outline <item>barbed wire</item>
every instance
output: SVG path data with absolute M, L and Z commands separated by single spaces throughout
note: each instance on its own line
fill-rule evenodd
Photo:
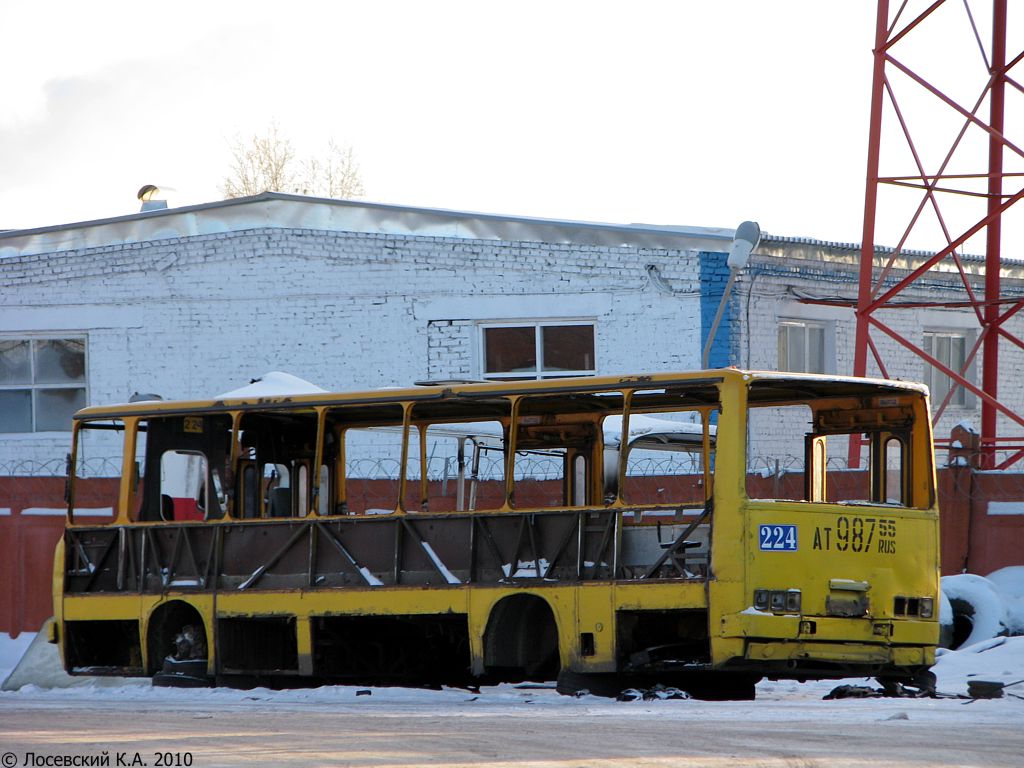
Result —
M 687 454 L 658 459 L 642 458 L 630 461 L 626 475 L 647 476 L 674 474 L 700 474 L 700 460 Z M 515 464 L 515 476 L 517 480 L 527 479 L 546 480 L 561 479 L 565 473 L 562 456 L 526 455 L 517 457 Z M 66 458 L 55 458 L 50 460 L 20 459 L 0 461 L 0 476 L 61 477 L 65 476 Z M 400 459 L 385 457 L 364 457 L 350 460 L 346 464 L 346 475 L 350 478 L 379 479 L 397 479 L 402 465 Z M 94 457 L 77 463 L 76 474 L 84 478 L 119 477 L 122 467 L 122 457 Z M 427 466 L 427 479 L 435 482 L 458 477 L 458 467 L 455 457 L 430 457 Z M 503 458 L 487 456 L 480 460 L 477 476 L 481 481 L 504 479 L 505 467 Z M 419 479 L 419 461 L 412 460 L 407 477 Z M 465 468 L 466 477 L 472 476 L 472 466 L 467 462 Z
M 0 476 L 17 477 L 64 477 L 66 473 L 66 458 L 56 458 L 47 460 L 27 459 L 13 459 L 5 461 L 0 461 Z M 111 477 L 120 477 L 122 466 L 121 456 L 116 457 L 96 457 L 83 461 L 78 462 L 78 476 L 88 478 Z
M 648 477 L 678 475 L 698 475 L 702 473 L 700 456 L 693 454 L 667 454 L 663 456 L 630 457 L 626 476 Z M 515 464 L 515 479 L 556 480 L 564 477 L 564 463 L 561 455 L 518 455 Z M 66 458 L 42 459 L 10 459 L 0 462 L 0 476 L 15 477 L 64 477 Z M 401 467 L 400 459 L 388 457 L 360 457 L 346 462 L 346 477 L 368 479 L 398 479 Z M 804 457 L 793 455 L 767 455 L 748 458 L 747 473 L 767 477 L 804 472 Z M 80 478 L 107 478 L 121 476 L 122 460 L 120 456 L 102 456 L 79 461 L 76 471 Z M 428 458 L 427 477 L 429 481 L 443 481 L 458 478 L 458 467 L 455 457 L 435 457 Z M 481 457 L 477 476 L 480 481 L 503 480 L 505 472 L 504 459 L 499 455 Z M 866 470 L 869 464 L 867 456 L 862 456 L 856 467 L 851 467 L 847 455 L 834 455 L 827 458 L 829 471 Z M 409 462 L 408 478 L 419 479 L 419 462 L 414 459 Z M 996 452 L 996 464 L 1011 455 L 1012 451 Z M 936 463 L 940 469 L 948 464 L 940 453 Z M 465 467 L 466 478 L 472 477 L 471 463 L 467 461 Z
M 700 458 L 687 454 L 670 455 L 661 458 L 643 457 L 630 460 L 627 467 L 627 476 L 688 475 L 701 473 Z M 561 480 L 564 476 L 564 461 L 561 455 L 526 455 L 517 455 L 514 470 L 516 480 Z M 385 478 L 397 479 L 400 463 L 396 460 L 383 460 L 364 459 L 348 462 L 346 468 L 349 477 Z M 455 457 L 431 457 L 427 464 L 427 479 L 431 481 L 442 481 L 457 478 L 459 471 Z M 481 457 L 477 473 L 478 480 L 503 480 L 505 473 L 504 459 L 499 456 Z M 420 478 L 418 462 L 410 464 L 408 478 Z M 464 469 L 467 478 L 473 475 L 471 463 L 467 462 Z

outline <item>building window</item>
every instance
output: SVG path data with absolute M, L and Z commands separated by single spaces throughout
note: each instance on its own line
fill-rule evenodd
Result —
M 23 338 L 19 339 L 0 339 L 0 433 L 25 433 L 51 431 L 70 431 L 72 414 L 86 405 L 85 339 L 67 339 Z
M 566 322 L 534 322 L 481 326 L 482 376 L 488 379 L 515 380 L 594 375 L 596 371 L 594 323 Z
M 951 370 L 959 372 L 964 369 L 968 345 L 966 334 L 954 332 L 924 332 L 923 350 Z M 949 376 L 925 362 L 923 380 L 929 387 L 933 404 L 942 404 L 954 383 Z M 966 390 L 961 386 L 957 386 L 949 402 L 952 406 L 966 406 L 968 402 Z
M 792 372 L 826 373 L 826 323 L 794 320 L 780 322 L 778 332 L 778 370 Z

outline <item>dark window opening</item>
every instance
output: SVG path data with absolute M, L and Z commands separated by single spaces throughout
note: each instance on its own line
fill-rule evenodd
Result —
M 543 323 L 536 322 L 513 325 L 482 327 L 482 347 L 483 377 L 512 380 L 594 375 L 596 371 L 595 350 L 595 327 L 593 323 Z

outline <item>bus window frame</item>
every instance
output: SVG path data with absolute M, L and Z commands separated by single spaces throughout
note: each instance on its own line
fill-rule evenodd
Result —
M 319 407 L 278 409 L 271 407 L 263 407 L 243 410 L 233 410 L 229 412 L 232 418 L 229 467 L 228 476 L 223 480 L 228 491 L 225 517 L 234 520 L 262 520 L 269 519 L 263 484 L 263 471 L 267 465 L 280 465 L 286 468 L 290 476 L 296 474 L 299 466 L 305 464 L 309 473 L 305 503 L 301 507 L 296 485 L 290 481 L 291 514 L 286 519 L 295 519 L 309 516 L 315 508 L 314 498 L 316 493 L 317 479 L 312 472 L 312 464 L 320 460 L 324 409 Z M 262 457 L 258 444 L 242 447 L 244 432 L 256 430 L 254 426 L 247 424 L 243 425 L 243 419 L 264 416 L 269 414 L 309 417 L 315 417 L 315 428 L 312 434 L 313 448 L 312 455 L 276 457 Z M 245 512 L 251 490 L 247 485 L 245 475 L 250 467 L 255 469 L 257 484 L 254 517 L 246 517 Z M 255 458 L 248 457 L 250 450 Z
M 703 506 L 707 506 L 714 494 L 717 447 L 717 433 L 713 444 L 711 437 L 712 415 L 721 413 L 722 405 L 721 396 L 715 404 L 688 404 L 642 405 L 636 408 L 633 403 L 636 394 L 645 392 L 647 388 L 636 388 L 623 391 L 624 397 L 622 416 L 622 438 L 619 448 L 616 497 L 612 506 L 633 507 L 638 505 L 624 498 L 625 483 L 627 474 L 629 455 L 635 447 L 629 437 L 629 422 L 631 414 L 642 415 L 661 413 L 698 412 L 701 416 L 701 470 L 704 492 Z M 680 503 L 644 503 L 640 506 L 656 509 L 680 508 Z
M 811 410 L 811 426 L 804 436 L 804 499 L 763 499 L 749 496 L 747 484 L 743 483 L 743 497 L 748 503 L 763 504 L 791 503 L 796 504 L 824 504 L 832 507 L 855 506 L 896 506 L 902 509 L 926 511 L 934 506 L 934 482 L 930 483 L 931 490 L 926 492 L 916 484 L 920 475 L 934 477 L 934 459 L 932 451 L 927 449 L 931 441 L 931 425 L 925 394 L 910 390 L 893 395 L 873 394 L 874 403 L 865 405 L 862 395 L 822 393 L 814 397 L 751 401 L 748 387 L 746 403 L 746 439 L 743 444 L 743 466 L 747 467 L 750 448 L 750 412 L 758 408 L 806 406 Z M 809 451 L 812 442 L 818 438 L 860 436 L 869 449 L 866 464 L 868 471 L 868 499 L 828 501 L 827 456 L 821 500 L 812 500 L 810 476 L 817 471 Z M 885 444 L 894 437 L 901 443 L 900 474 L 901 503 L 895 504 L 886 501 L 887 473 Z M 891 422 L 870 422 L 864 415 L 871 413 L 892 415 Z M 838 412 L 847 414 L 845 427 L 833 419 Z
M 322 442 L 326 437 L 328 425 L 338 444 L 334 482 L 333 497 L 328 505 L 330 511 L 329 516 L 363 516 L 349 511 L 349 479 L 347 465 L 349 449 L 348 435 L 352 430 L 390 432 L 399 428 L 399 465 L 397 498 L 395 506 L 388 514 L 404 514 L 403 501 L 405 486 L 406 466 L 408 459 L 408 440 L 409 406 L 413 405 L 414 401 L 390 401 L 378 403 L 341 403 L 325 406 L 321 418 L 323 426 L 318 432 L 318 452 L 323 450 Z M 401 408 L 401 420 L 376 418 L 358 419 L 359 414 L 371 413 L 375 410 L 384 412 Z M 356 418 L 345 418 L 347 414 Z
M 134 472 L 129 470 L 130 459 L 126 450 L 130 427 L 129 423 L 130 417 L 116 416 L 100 416 L 92 419 L 72 420 L 72 430 L 71 449 L 67 456 L 65 485 L 66 525 L 96 525 L 96 523 L 81 523 L 75 520 L 75 506 L 78 487 L 78 463 L 80 456 L 79 448 L 83 430 L 112 431 L 121 432 L 121 465 L 117 488 L 117 497 L 114 503 L 111 519 L 101 525 L 122 525 L 128 523 L 128 502 L 126 497 Z M 105 426 L 98 425 L 105 422 L 110 422 Z

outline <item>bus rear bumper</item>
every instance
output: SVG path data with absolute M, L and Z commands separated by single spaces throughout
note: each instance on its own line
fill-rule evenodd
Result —
M 903 677 L 934 664 L 939 624 L 932 620 L 901 620 L 870 618 L 843 618 L 814 616 L 733 614 L 724 618 L 720 650 L 724 652 L 715 661 L 714 666 L 724 668 L 763 669 L 768 676 L 804 678 L 830 678 L 850 676 L 886 676 Z
M 799 641 L 793 642 L 749 641 L 746 648 L 745 659 L 750 662 L 766 663 L 779 662 L 792 669 L 820 664 L 845 668 L 861 668 L 866 675 L 873 675 L 884 669 L 929 666 L 934 663 L 934 646 L 893 646 L 878 644 Z
M 939 638 L 938 620 L 866 618 L 844 618 L 816 616 L 748 614 L 740 613 L 723 617 L 722 636 L 728 638 L 745 638 L 752 641 L 799 642 L 815 646 L 824 644 L 845 643 L 862 644 L 868 646 L 937 646 Z

